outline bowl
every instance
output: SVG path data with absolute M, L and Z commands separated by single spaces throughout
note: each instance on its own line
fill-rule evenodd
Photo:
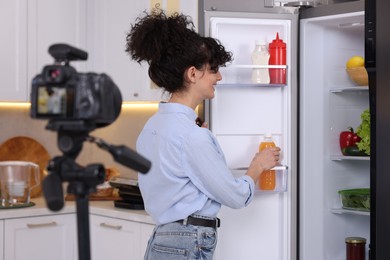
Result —
M 348 68 L 346 69 L 347 73 L 352 81 L 359 86 L 368 86 L 368 75 L 366 70 L 365 67 L 357 67 L 353 68 Z
M 342 208 L 346 209 L 362 211 L 370 211 L 370 189 L 368 188 L 358 188 L 360 189 L 355 189 L 341 190 L 339 191 L 342 207 Z

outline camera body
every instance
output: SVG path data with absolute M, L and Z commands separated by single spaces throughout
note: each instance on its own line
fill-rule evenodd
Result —
M 62 124 L 70 126 L 73 122 L 82 122 L 95 127 L 99 127 L 108 125 L 114 121 L 120 113 L 122 100 L 121 94 L 118 88 L 108 75 L 104 74 L 91 73 L 78 73 L 73 67 L 68 64 L 70 60 L 86 59 L 87 54 L 80 50 L 65 44 L 56 44 L 49 47 L 49 52 L 56 60 L 55 65 L 48 65 L 43 68 L 42 73 L 37 75 L 32 81 L 31 96 L 31 117 L 41 119 L 50 119 L 51 122 L 55 122 L 57 126 Z

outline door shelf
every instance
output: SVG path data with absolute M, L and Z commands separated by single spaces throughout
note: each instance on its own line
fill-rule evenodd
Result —
M 227 69 L 231 68 L 233 68 L 251 69 L 257 68 L 262 69 L 267 69 L 271 68 L 278 69 L 287 69 L 287 65 L 231 65 L 225 69 L 229 70 Z
M 278 165 L 269 170 L 271 170 L 275 171 L 275 188 L 272 190 L 261 190 L 256 182 L 256 188 L 255 193 L 277 193 L 286 192 L 287 190 L 287 171 L 288 167 L 284 165 Z M 245 170 L 245 171 L 249 168 L 247 167 L 236 167 L 238 168 L 233 168 L 230 170 L 237 171 L 241 171 Z
M 217 86 L 224 87 L 283 87 L 287 85 L 285 84 L 263 84 L 255 83 L 237 82 L 231 82 L 227 83 L 218 83 Z
M 231 66 L 220 68 L 222 76 L 222 81 L 218 82 L 218 86 L 229 87 L 282 87 L 288 84 L 273 84 L 255 83 L 251 81 L 252 73 L 252 69 L 265 69 L 263 70 L 274 69 L 287 70 L 287 69 L 287 65 L 229 65 Z M 288 77 L 287 71 L 286 72 L 286 77 Z
M 353 156 L 335 155 L 331 155 L 330 158 L 331 160 L 336 161 L 368 161 L 370 160 L 370 156 Z
M 329 211 L 334 214 L 342 214 L 351 215 L 355 215 L 370 216 L 370 212 L 365 211 L 349 210 L 341 208 L 333 208 Z
M 364 92 L 368 92 L 369 88 L 368 86 L 355 86 L 351 87 L 350 86 L 346 87 L 339 87 L 330 89 L 330 92 L 333 93 L 351 92 L 360 92 L 360 91 Z

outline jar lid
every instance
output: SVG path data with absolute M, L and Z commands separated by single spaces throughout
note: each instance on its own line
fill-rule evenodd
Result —
M 352 243 L 357 244 L 362 243 L 366 243 L 366 239 L 361 237 L 347 237 L 345 240 L 346 243 Z

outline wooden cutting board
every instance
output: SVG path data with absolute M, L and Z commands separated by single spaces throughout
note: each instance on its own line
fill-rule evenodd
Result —
M 0 161 L 26 161 L 35 163 L 39 165 L 40 177 L 40 181 L 41 183 L 45 175 L 44 173 L 47 165 L 50 159 L 50 156 L 46 149 L 37 141 L 29 137 L 22 136 L 18 136 L 9 139 L 0 145 Z M 41 194 L 42 190 L 41 185 L 39 185 L 31 190 L 31 198 L 37 197 Z

